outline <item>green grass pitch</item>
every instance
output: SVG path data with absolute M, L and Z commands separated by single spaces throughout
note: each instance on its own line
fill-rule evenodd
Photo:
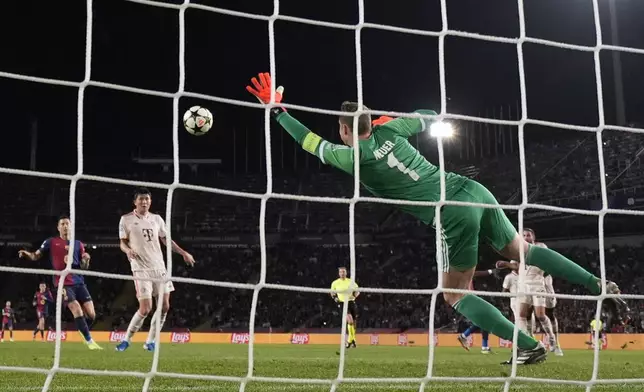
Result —
M 336 346 L 290 345 L 257 345 L 255 349 L 254 375 L 269 377 L 334 379 L 337 375 L 339 360 Z M 247 373 L 247 345 L 178 344 L 161 346 L 159 370 L 163 372 L 244 377 Z M 387 378 L 424 377 L 427 371 L 428 349 L 424 347 L 365 346 L 348 350 L 344 377 L 364 377 Z M 60 367 L 105 370 L 117 370 L 147 372 L 151 367 L 153 354 L 143 350 L 141 344 L 134 344 L 125 352 L 114 352 L 114 344 L 103 344 L 105 351 L 89 351 L 83 344 L 63 343 Z M 495 354 L 483 355 L 476 350 L 467 352 L 459 348 L 439 348 L 435 350 L 434 375 L 439 376 L 476 377 L 503 377 L 509 375 L 510 367 L 498 364 L 508 358 L 510 350 L 497 348 Z M 566 350 L 564 357 L 549 356 L 544 364 L 518 367 L 518 376 L 575 380 L 589 380 L 592 374 L 593 354 L 591 350 L 581 351 Z M 49 391 L 110 391 L 129 392 L 140 391 L 144 382 L 144 378 L 57 374 Z M 53 363 L 54 346 L 50 343 L 6 343 L 0 344 L 0 365 L 49 368 Z M 599 378 L 644 378 L 644 353 L 636 351 L 605 351 L 600 353 Z M 154 377 L 149 391 L 239 391 L 239 383 Z M 40 391 L 46 379 L 46 374 L 9 372 L 1 371 L 0 376 L 0 391 Z M 330 391 L 330 385 L 296 384 L 249 382 L 245 390 L 252 392 L 300 391 L 305 392 Z M 469 391 L 503 391 L 503 383 L 477 383 L 431 382 L 425 390 L 454 392 Z M 387 382 L 375 384 L 359 383 L 340 384 L 337 391 L 395 391 L 399 392 L 418 391 L 420 383 L 392 384 Z M 584 386 L 514 382 L 509 390 L 546 391 L 585 391 Z M 592 391 L 644 391 L 643 384 L 597 385 Z

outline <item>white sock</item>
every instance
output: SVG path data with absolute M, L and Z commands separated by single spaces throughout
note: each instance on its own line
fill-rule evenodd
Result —
M 556 338 L 553 332 L 553 329 L 551 321 L 547 316 L 543 316 L 545 317 L 539 319 L 542 328 L 544 333 L 548 336 L 551 341 L 555 341 L 556 343 Z
M 146 343 L 150 343 L 155 342 L 157 328 L 156 330 L 156 322 L 157 316 L 156 311 L 155 313 L 151 320 L 151 323 L 148 335 L 146 341 Z M 162 329 L 166 319 L 167 313 L 161 313 L 160 320 L 160 330 Z
M 553 322 L 553 328 L 556 340 L 557 346 L 558 348 L 559 346 L 559 340 L 558 321 L 556 317 L 552 320 Z
M 527 319 L 524 317 L 518 317 L 516 321 L 516 325 L 517 325 L 519 329 L 529 333 L 528 331 L 527 324 Z
M 143 323 L 147 316 L 143 316 L 138 313 L 138 311 L 137 310 L 132 318 L 132 319 L 128 327 L 126 336 L 125 341 L 130 342 L 131 339 L 135 333 L 139 331 L 143 324 Z

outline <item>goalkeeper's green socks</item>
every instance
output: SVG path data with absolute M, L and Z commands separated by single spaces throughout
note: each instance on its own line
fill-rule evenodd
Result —
M 514 324 L 506 318 L 503 315 L 496 307 L 481 298 L 471 294 L 467 294 L 454 305 L 454 309 L 464 316 L 481 329 L 507 340 L 512 341 L 514 328 Z M 519 348 L 531 350 L 538 346 L 538 341 L 528 335 L 526 332 L 519 329 L 517 342 Z
M 585 286 L 592 294 L 597 295 L 601 293 L 601 289 L 598 283 L 599 279 L 572 261 L 560 254 L 550 249 L 536 246 L 530 246 L 526 259 L 526 264 L 538 267 L 552 276 L 562 278 L 572 283 L 579 284 Z

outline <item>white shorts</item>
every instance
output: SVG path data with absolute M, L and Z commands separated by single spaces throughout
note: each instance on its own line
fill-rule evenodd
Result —
M 143 299 L 157 297 L 159 293 L 158 289 L 160 285 L 164 285 L 164 294 L 167 294 L 175 290 L 171 280 L 164 284 L 160 282 L 156 282 L 143 280 L 137 280 L 142 278 L 163 279 L 166 275 L 166 270 L 144 270 L 142 271 L 134 271 L 133 274 L 136 291 L 136 295 L 137 299 Z
M 537 295 L 526 295 L 519 297 L 519 303 L 526 304 L 535 307 L 546 307 L 546 297 Z M 525 291 L 539 293 L 546 293 L 544 285 L 532 285 L 526 284 L 526 288 Z
M 517 301 L 515 298 L 512 298 L 510 302 L 510 307 L 513 313 L 514 319 L 517 320 L 519 316 L 519 309 Z
M 545 307 L 551 309 L 551 308 L 555 308 L 557 303 L 557 298 L 551 297 L 547 297 L 545 303 Z

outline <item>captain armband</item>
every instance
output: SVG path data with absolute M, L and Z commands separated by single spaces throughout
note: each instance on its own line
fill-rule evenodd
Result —
M 306 151 L 312 154 L 316 155 L 316 150 L 320 144 L 322 140 L 322 138 L 318 135 L 312 132 L 309 132 L 305 137 L 302 143 L 302 148 Z

